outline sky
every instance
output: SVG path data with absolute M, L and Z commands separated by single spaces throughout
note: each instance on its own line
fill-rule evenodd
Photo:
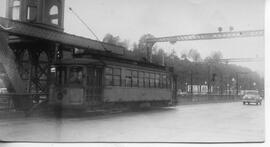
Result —
M 223 31 L 228 31 L 230 26 L 233 26 L 235 31 L 264 29 L 264 18 L 265 0 L 66 0 L 65 9 L 65 31 L 74 34 L 95 39 L 95 38 L 78 20 L 67 8 L 72 7 L 75 12 L 90 26 L 101 40 L 108 33 L 118 36 L 122 39 L 127 39 L 132 44 L 138 41 L 142 35 L 149 33 L 157 37 L 179 35 L 203 33 L 209 33 L 218 32 L 218 27 L 223 27 Z M 165 49 L 168 54 L 174 50 L 179 56 L 184 52 L 190 49 L 194 49 L 198 50 L 203 58 L 210 55 L 214 51 L 221 51 L 225 58 L 247 58 L 264 57 L 264 37 L 256 37 L 252 38 L 244 38 L 196 41 L 178 42 L 173 45 L 169 43 L 157 43 L 156 45 Z M 262 75 L 264 72 L 264 67 L 260 61 L 255 63 L 236 63 L 243 66 L 247 66 L 253 70 L 258 72 Z M 5 0 L 0 0 L 0 16 L 4 16 L 5 10 Z

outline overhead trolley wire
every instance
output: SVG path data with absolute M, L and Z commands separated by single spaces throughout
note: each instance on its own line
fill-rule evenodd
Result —
M 100 40 L 93 30 L 86 24 L 74 10 L 70 7 L 69 8 L 69 9 L 79 20 L 93 35 L 96 39 L 98 42 L 99 40 L 99 42 L 104 50 L 107 52 L 112 52 L 108 50 Z

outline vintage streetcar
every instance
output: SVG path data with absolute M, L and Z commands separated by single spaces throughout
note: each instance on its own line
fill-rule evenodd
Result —
M 116 106 L 133 107 L 138 108 L 154 106 L 169 106 L 174 104 L 176 93 L 176 85 L 172 67 L 171 69 L 164 66 L 156 65 L 151 63 L 141 62 L 134 60 L 121 58 L 111 59 L 106 58 L 102 59 L 85 58 L 81 57 L 81 58 L 66 59 L 56 63 L 51 67 L 52 79 L 55 82 L 51 82 L 49 93 L 49 106 L 56 108 L 60 107 L 64 109 L 94 109 L 107 108 Z

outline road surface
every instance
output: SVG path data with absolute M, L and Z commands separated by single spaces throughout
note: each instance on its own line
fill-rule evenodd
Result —
M 62 142 L 259 142 L 264 141 L 264 105 L 260 106 L 252 105 L 243 105 L 238 101 L 233 103 L 216 103 L 208 104 L 184 105 L 168 108 L 163 108 L 145 111 L 119 113 L 107 115 L 91 116 L 87 115 L 77 116 L 67 116 L 61 119 L 45 116 L 41 118 L 37 117 L 0 119 L 0 138 L 4 141 L 23 141 Z

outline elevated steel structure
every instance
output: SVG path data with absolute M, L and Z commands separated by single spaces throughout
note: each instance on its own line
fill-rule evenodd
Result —
M 265 60 L 262 58 L 229 58 L 225 59 L 221 59 L 221 62 L 229 63 L 232 62 L 262 62 Z
M 179 41 L 188 41 L 201 40 L 205 40 L 224 39 L 240 38 L 253 37 L 259 37 L 264 36 L 264 30 L 245 30 L 243 31 L 225 32 L 215 33 L 211 33 L 193 34 L 185 35 L 171 36 L 165 37 L 151 38 L 147 39 L 147 58 L 151 63 L 152 57 L 152 47 L 153 47 L 155 43 L 162 42 L 166 42 L 175 43 Z
M 104 51 L 104 47 L 109 51 L 114 54 L 123 55 L 124 53 L 124 49 L 123 47 L 101 42 L 94 40 L 70 34 L 50 29 L 37 26 L 27 23 L 18 21 L 14 21 L 6 18 L 0 17 L 0 26 L 1 24 L 0 30 L 8 33 L 11 35 L 26 37 L 27 37 L 49 41 L 56 43 L 68 45 L 74 47 L 81 49 L 89 50 Z

